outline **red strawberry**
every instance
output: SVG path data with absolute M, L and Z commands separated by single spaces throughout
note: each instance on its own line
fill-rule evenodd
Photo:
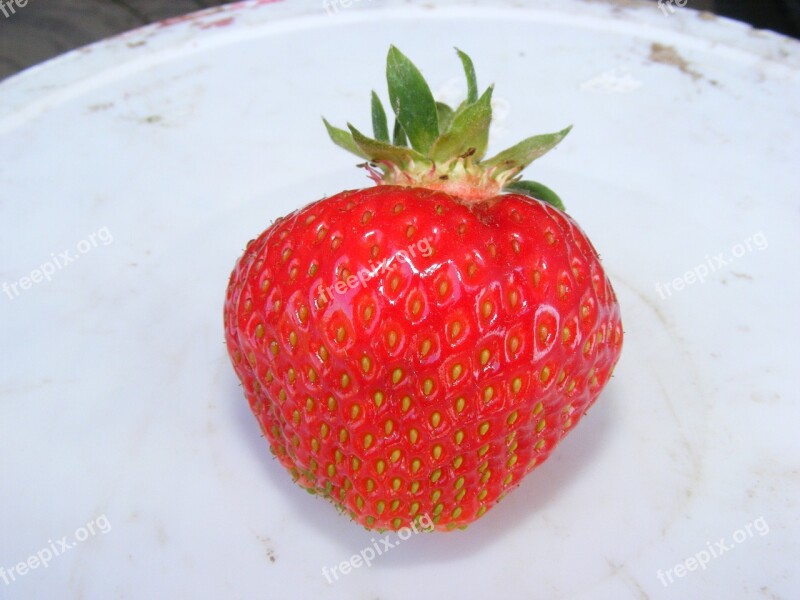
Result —
M 248 245 L 231 276 L 225 305 L 226 343 L 250 405 L 274 453 L 302 487 L 325 495 L 365 527 L 396 530 L 427 514 L 440 530 L 465 525 L 479 517 L 548 457 L 561 438 L 576 425 L 608 380 L 621 351 L 622 333 L 617 300 L 591 243 L 548 187 L 517 179 L 524 166 L 556 145 L 568 131 L 530 138 L 490 159 L 484 160 L 491 112 L 491 87 L 479 98 L 471 60 L 459 51 L 467 76 L 469 96 L 456 110 L 434 102 L 428 86 L 413 64 L 395 48 L 390 48 L 387 71 L 390 96 L 397 118 L 391 145 L 383 107 L 373 92 L 374 139 L 326 125 L 333 141 L 366 159 L 377 187 L 344 192 L 312 204 L 276 222 Z

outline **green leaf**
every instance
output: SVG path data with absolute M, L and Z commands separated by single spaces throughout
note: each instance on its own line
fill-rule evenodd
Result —
M 472 60 L 467 54 L 456 48 L 456 50 L 462 62 L 467 81 L 468 91 L 466 103 L 471 104 L 478 100 L 478 91 L 477 80 L 474 66 Z
M 449 131 L 441 135 L 434 144 L 429 155 L 436 161 L 442 161 L 467 154 L 470 150 L 475 162 L 480 161 L 485 154 L 487 146 L 492 113 L 491 102 L 493 86 L 490 86 L 477 102 L 470 105 L 462 112 L 455 115 Z
M 371 102 L 372 122 L 374 135 L 377 140 L 389 143 L 389 137 L 386 113 L 378 95 L 372 90 Z
M 411 161 L 418 162 L 430 162 L 425 156 L 410 148 L 403 147 L 399 147 L 377 140 L 369 138 L 363 134 L 350 124 L 347 124 L 350 130 L 354 141 L 369 160 L 378 161 L 388 161 L 400 167 L 408 165 Z
M 396 146 L 402 146 L 404 147 L 408 145 L 407 138 L 404 130 L 402 126 L 399 121 L 395 121 L 395 127 L 394 125 L 392 144 Z
M 554 148 L 568 134 L 573 126 L 569 126 L 560 132 L 535 136 L 526 139 L 512 147 L 483 162 L 482 165 L 486 167 L 498 167 L 500 171 L 512 170 L 517 173 L 521 171 L 532 162 Z
M 355 142 L 351 133 L 333 126 L 323 117 L 323 121 L 330 137 L 335 144 L 352 153 L 364 159 L 370 159 Z
M 566 210 L 564 204 L 556 193 L 551 189 L 540 183 L 532 181 L 515 181 L 504 186 L 503 190 L 520 193 L 549 204 L 562 211 Z
M 391 105 L 413 148 L 422 153 L 426 154 L 439 134 L 438 118 L 436 104 L 430 89 L 420 72 L 412 62 L 395 47 L 391 45 L 387 59 L 387 80 Z
M 452 108 L 446 104 L 441 102 L 436 102 L 437 112 L 438 114 L 439 130 L 440 135 L 448 131 L 453 120 L 454 112 Z

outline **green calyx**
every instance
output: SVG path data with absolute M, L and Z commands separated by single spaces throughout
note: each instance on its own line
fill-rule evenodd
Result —
M 323 118 L 328 133 L 335 144 L 368 161 L 364 165 L 376 183 L 422 187 L 445 191 L 467 202 L 485 200 L 505 191 L 524 194 L 549 203 L 563 211 L 564 207 L 556 193 L 540 183 L 521 180 L 521 173 L 529 164 L 555 147 L 569 133 L 571 126 L 555 133 L 530 137 L 490 158 L 485 159 L 492 116 L 492 85 L 479 95 L 474 66 L 469 56 L 457 49 L 467 80 L 467 97 L 456 109 L 435 100 L 429 86 L 416 66 L 395 47 L 391 45 L 387 59 L 387 78 L 390 103 L 395 116 L 395 123 L 390 135 L 386 112 L 377 94 L 373 90 L 371 98 L 373 137 L 369 137 L 348 123 L 347 130 L 336 128 Z

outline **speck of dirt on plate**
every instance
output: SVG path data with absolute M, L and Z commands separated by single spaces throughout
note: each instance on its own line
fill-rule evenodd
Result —
M 257 534 L 257 539 L 264 545 L 266 552 L 267 557 L 271 563 L 275 563 L 277 560 L 277 556 L 274 549 L 272 547 L 270 538 L 258 535 Z
M 653 62 L 661 64 L 670 65 L 678 68 L 681 72 L 690 76 L 696 80 L 702 77 L 700 74 L 692 69 L 689 64 L 677 51 L 674 47 L 665 45 L 656 42 L 652 42 L 651 46 L 649 59 Z
M 97 103 L 89 106 L 87 110 L 91 113 L 103 111 L 107 110 L 114 107 L 114 102 L 103 102 L 101 103 Z
M 226 27 L 234 23 L 234 18 L 232 17 L 222 19 L 205 23 L 200 23 L 196 25 L 201 29 L 206 29 Z

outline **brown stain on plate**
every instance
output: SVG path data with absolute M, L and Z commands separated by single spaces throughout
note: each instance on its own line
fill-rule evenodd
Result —
M 277 560 L 277 556 L 275 551 L 272 546 L 270 538 L 264 536 L 256 535 L 256 538 L 264 545 L 266 552 L 267 557 L 271 563 L 275 563 Z
M 201 29 L 206 29 L 226 27 L 234 23 L 234 19 L 235 18 L 231 17 L 226 18 L 206 23 L 201 23 L 196 25 Z
M 682 57 L 673 46 L 669 46 L 654 42 L 651 45 L 649 58 L 652 62 L 677 67 L 681 72 L 690 76 L 696 80 L 701 78 L 702 76 L 691 68 L 689 62 Z

